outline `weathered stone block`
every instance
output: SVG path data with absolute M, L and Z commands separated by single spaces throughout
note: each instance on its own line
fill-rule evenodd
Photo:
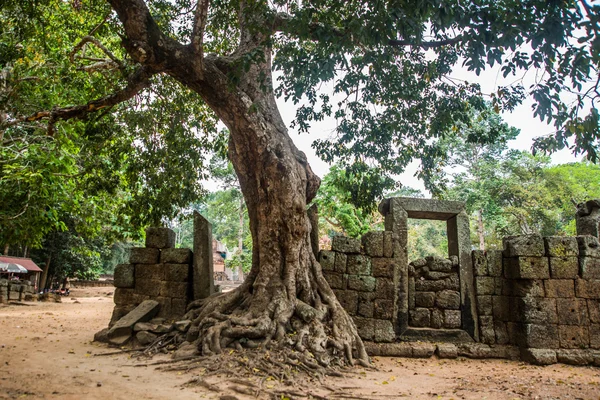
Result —
M 427 256 L 426 258 L 427 264 L 430 270 L 434 271 L 443 272 L 450 272 L 456 269 L 451 260 L 435 256 Z
M 495 278 L 486 276 L 479 276 L 475 278 L 475 287 L 477 295 L 491 295 L 495 294 Z
M 135 277 L 136 281 L 142 279 L 149 280 L 147 279 L 154 280 L 165 280 L 165 268 L 164 264 L 137 264 L 135 268 Z
M 537 365 L 549 365 L 557 363 L 557 356 L 555 350 L 547 349 L 521 349 L 521 358 L 525 361 L 532 364 Z
M 166 281 L 183 282 L 189 282 L 190 278 L 191 268 L 189 264 L 164 264 L 165 275 Z
M 557 279 L 574 279 L 578 277 L 579 269 L 579 257 L 550 257 L 549 261 L 551 277 Z
M 569 298 L 559 298 L 557 301 L 557 306 L 559 323 L 565 325 L 589 325 L 589 319 L 587 306 L 587 302 L 585 299 Z
M 348 275 L 348 289 L 366 292 L 371 292 L 375 290 L 377 279 L 373 277 L 369 276 L 364 276 Z
M 546 279 L 550 278 L 548 257 L 517 257 L 509 259 L 506 271 L 507 274 L 506 278 L 517 279 Z
M 552 236 L 548 237 L 544 237 L 545 248 L 546 250 L 546 255 L 553 257 L 558 257 L 579 256 L 579 249 L 576 237 Z
M 172 304 L 172 298 L 168 297 L 159 296 L 154 298 L 159 304 L 160 305 L 159 310 L 157 316 L 163 318 L 169 318 L 172 316 L 172 312 L 171 308 Z
M 344 309 L 351 315 L 356 315 L 358 306 L 358 292 L 351 290 L 337 290 L 333 289 L 334 292 L 338 300 Z
M 460 309 L 460 296 L 459 292 L 450 290 L 444 290 L 437 293 L 435 301 L 436 306 L 440 308 L 456 310 Z
M 592 299 L 587 299 L 588 311 L 591 324 L 592 323 L 600 323 L 600 300 Z
M 540 257 L 544 256 L 545 248 L 543 239 L 541 235 L 525 235 L 521 236 L 517 236 L 507 237 L 503 239 L 503 245 L 506 258 L 507 257 Z
M 591 324 L 589 328 L 590 347 L 596 349 L 600 349 L 600 324 Z
M 136 293 L 134 288 L 133 300 L 133 304 L 139 304 L 146 300 L 150 300 L 151 299 L 150 296 L 142 294 Z
M 114 294 L 114 303 L 119 306 L 129 305 L 134 303 L 134 289 L 122 288 L 116 288 Z
M 160 295 L 165 297 L 178 298 L 186 299 L 188 296 L 188 283 L 184 282 L 166 281 L 161 287 Z
M 600 279 L 600 258 L 592 257 L 585 257 L 583 256 L 579 258 L 579 274 L 582 279 Z
M 517 317 L 519 322 L 544 324 L 549 323 L 554 324 L 559 322 L 556 303 L 558 299 L 551 299 L 539 297 L 523 297 L 521 298 L 515 298 L 516 310 Z
M 545 297 L 545 291 L 544 286 L 542 280 L 520 280 L 504 279 L 503 282 L 502 294 L 506 296 L 522 297 L 526 296 L 541 297 Z
M 384 253 L 384 236 L 382 231 L 372 231 L 368 232 L 362 236 L 362 244 L 366 254 L 372 257 L 383 257 Z
M 327 281 L 332 289 L 345 289 L 344 284 L 343 274 L 337 273 L 331 272 L 333 273 L 324 273 L 324 276 Z
M 160 263 L 171 264 L 191 264 L 192 260 L 192 250 L 185 248 L 166 248 L 161 251 L 160 258 Z
M 430 320 L 430 324 L 431 328 L 438 329 L 442 328 L 444 325 L 444 316 L 443 311 L 438 309 L 434 309 L 431 313 Z
M 488 267 L 488 272 L 489 276 L 498 277 L 503 276 L 503 267 L 502 263 L 503 255 L 503 250 L 487 250 L 486 255 Z
M 408 277 L 408 296 L 407 294 L 408 300 L 408 308 L 410 309 L 414 309 L 416 305 L 415 293 L 416 294 L 417 293 L 415 287 L 415 279 L 414 277 L 410 277 L 409 279 Z
M 349 255 L 347 261 L 347 266 L 346 270 L 349 275 L 371 275 L 371 260 L 369 257 L 362 255 Z
M 437 346 L 433 343 L 417 342 L 410 343 L 412 350 L 412 357 L 417 358 L 429 358 L 433 356 L 436 350 Z
M 176 236 L 174 231 L 168 228 L 152 227 L 146 229 L 146 235 L 145 246 L 148 248 L 153 248 L 162 249 L 171 248 L 175 247 L 175 240 Z
M 494 329 L 496 341 L 497 344 L 508 344 L 509 342 L 509 337 L 506 324 L 505 322 L 499 321 L 494 320 Z
M 445 280 L 446 288 L 446 289 L 451 290 L 460 290 L 460 280 L 458 274 L 455 273 L 450 276 L 451 277 Z
M 130 249 L 130 253 L 129 262 L 131 264 L 154 264 L 158 263 L 159 259 L 160 253 L 159 249 L 153 248 L 141 248 L 135 247 Z
M 158 312 L 159 304 L 158 302 L 151 300 L 147 300 L 123 317 L 118 320 L 108 331 L 108 338 L 110 342 L 119 345 L 123 344 L 133 335 L 133 327 L 136 323 L 148 321 Z
M 415 288 L 417 291 L 426 292 L 434 291 L 435 292 L 443 290 L 448 287 L 446 280 L 440 280 L 436 281 L 421 279 L 415 279 Z
M 577 240 L 579 248 L 579 255 L 583 257 L 588 256 L 593 257 L 600 258 L 600 244 L 597 237 L 591 236 L 577 236 Z
M 385 319 L 390 320 L 393 318 L 394 304 L 392 300 L 382 299 L 376 299 L 374 302 L 374 317 L 378 319 Z
M 415 300 L 415 307 L 420 307 L 431 308 L 434 306 L 436 297 L 436 293 L 434 292 L 417 292 L 414 294 Z
M 559 325 L 558 329 L 559 331 L 560 347 L 567 349 L 573 349 L 588 348 L 590 343 L 589 336 L 589 331 L 587 326 L 563 325 Z
M 371 258 L 372 274 L 375 277 L 382 277 L 393 278 L 396 265 L 394 258 Z
M 374 332 L 374 320 L 369 318 L 354 317 L 353 319 L 357 328 L 358 333 L 360 337 L 364 340 L 369 341 L 373 340 Z
M 585 365 L 590 364 L 593 360 L 593 355 L 589 351 L 577 349 L 561 349 L 557 351 L 557 358 L 558 362 L 571 365 Z
M 457 310 L 443 310 L 444 316 L 444 327 L 452 329 L 457 329 L 461 327 L 461 312 Z
M 152 297 L 159 296 L 164 283 L 164 281 L 155 280 L 151 279 L 138 279 L 136 276 L 136 282 L 135 293 L 143 295 L 151 296 Z
M 430 327 L 430 310 L 427 308 L 416 308 L 410 311 L 409 314 L 410 321 L 409 325 L 415 327 Z
M 376 284 L 375 289 L 377 298 L 380 298 L 393 300 L 395 296 L 396 292 L 396 288 L 395 288 L 393 280 L 388 278 L 376 278 Z
M 450 278 L 451 276 L 455 274 L 456 273 L 451 273 L 435 271 L 426 271 L 425 274 L 426 279 L 431 280 L 444 280 Z
M 384 231 L 383 234 L 383 245 L 384 255 L 382 255 L 386 258 L 392 258 L 394 255 L 394 233 L 391 231 Z
M 474 272 L 475 276 L 488 276 L 488 267 L 486 255 L 484 250 L 472 250 L 472 256 Z
M 187 304 L 187 300 L 183 298 L 172 298 L 171 301 L 171 316 L 176 318 L 184 315 L 186 311 Z
M 440 343 L 438 344 L 437 345 L 437 354 L 440 359 L 454 359 L 458 357 L 458 350 L 456 345 L 449 343 Z
M 335 255 L 334 268 L 335 272 L 342 273 L 346 273 L 347 261 L 347 255 L 342 253 L 337 252 Z
M 482 343 L 489 344 L 495 344 L 495 335 L 493 322 L 493 318 L 490 316 L 480 316 L 479 321 L 480 339 Z
M 600 280 L 590 280 L 578 279 L 575 281 L 576 295 L 577 297 L 591 299 L 600 299 Z
M 490 295 L 485 295 L 483 296 L 477 296 L 477 311 L 478 315 L 483 316 L 493 315 L 492 314 L 493 307 L 492 304 L 492 296 Z
M 549 280 L 545 280 L 544 283 L 546 297 L 575 297 L 574 280 L 568 279 L 551 279 Z
M 114 272 L 114 286 L 118 288 L 133 288 L 135 284 L 135 268 L 133 264 L 120 264 L 115 267 Z
M 492 296 L 492 311 L 493 309 L 492 315 L 496 321 L 510 321 L 510 315 L 509 298 L 505 296 Z
M 543 325 L 539 324 L 525 324 L 522 326 L 523 330 L 523 337 L 518 340 L 518 343 L 526 347 L 533 348 L 552 349 L 559 348 L 559 341 L 558 326 L 553 324 L 547 324 Z
M 336 253 L 332 251 L 321 250 L 319 254 L 319 262 L 321 266 L 323 271 L 334 271 L 335 259 L 335 255 Z
M 366 302 L 362 302 L 359 298 L 358 309 L 358 315 L 362 317 L 368 318 L 372 318 L 374 314 L 374 304 L 372 301 Z
M 337 252 L 348 253 L 360 253 L 361 246 L 361 242 L 357 239 L 343 236 L 334 236 L 332 242 L 332 250 Z

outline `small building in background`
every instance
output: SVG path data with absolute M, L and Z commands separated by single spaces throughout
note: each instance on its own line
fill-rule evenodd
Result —
M 225 267 L 225 261 L 227 257 L 228 251 L 226 245 L 219 241 L 215 239 L 212 240 L 213 262 L 213 270 L 214 276 L 216 281 L 222 281 L 231 280 L 233 276 L 233 272 L 228 268 Z
M 0 264 L 13 264 L 21 267 L 27 270 L 22 272 L 17 273 L 6 271 L 0 270 L 0 277 L 5 277 L 2 275 L 17 277 L 21 280 L 30 281 L 35 287 L 36 292 L 39 284 L 40 273 L 43 272 L 30 258 L 16 257 L 4 256 L 0 256 Z

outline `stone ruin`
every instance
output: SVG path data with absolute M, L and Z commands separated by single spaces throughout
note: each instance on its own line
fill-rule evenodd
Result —
M 544 237 L 533 235 L 504 238 L 504 250 L 471 250 L 469 221 L 462 202 L 406 198 L 384 199 L 379 208 L 385 219 L 385 231 L 368 233 L 357 239 L 338 236 L 332 240 L 332 249 L 318 252 L 324 275 L 344 308 L 352 317 L 369 354 L 406 357 L 429 357 L 436 354 L 441 358 L 467 357 L 520 359 L 537 364 L 563 363 L 600 366 L 600 243 L 589 227 L 598 227 L 597 208 L 584 215 L 578 214 L 578 219 L 587 218 L 576 237 Z M 132 250 L 130 263 L 118 266 L 115 272 L 115 309 L 109 327 L 98 333 L 96 339 L 122 345 L 132 340 L 145 346 L 164 334 L 182 337 L 193 343 L 198 333 L 190 328 L 190 321 L 178 321 L 184 315 L 188 302 L 214 294 L 210 224 L 196 213 L 194 249 L 174 249 L 173 231 L 162 228 L 150 228 L 147 233 L 146 247 Z M 429 257 L 408 262 L 408 218 L 446 220 L 448 240 L 448 258 Z
M 6 304 L 12 301 L 33 301 L 37 299 L 34 286 L 28 281 L 13 281 L 6 279 L 0 279 L 0 304 Z
M 429 357 L 435 354 L 443 358 L 457 357 L 522 359 L 535 364 L 550 364 L 558 362 L 581 365 L 590 364 L 600 366 L 600 244 L 598 240 L 599 202 L 585 202 L 585 212 L 578 212 L 578 237 L 543 237 L 536 235 L 509 237 L 504 239 L 504 250 L 471 250 L 468 218 L 461 202 L 405 198 L 384 199 L 379 209 L 385 218 L 385 232 L 368 232 L 361 240 L 340 237 L 334 238 L 331 251 L 321 251 L 319 257 L 326 277 L 343 306 L 354 319 L 369 354 L 412 357 Z M 449 259 L 430 257 L 409 262 L 407 248 L 408 218 L 443 220 L 447 225 Z

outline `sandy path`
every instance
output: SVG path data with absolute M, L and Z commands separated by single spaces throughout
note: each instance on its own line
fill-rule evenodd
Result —
M 112 356 L 94 356 L 115 350 L 91 342 L 94 333 L 107 325 L 113 305 L 111 297 L 79 297 L 84 293 L 76 293 L 79 304 L 67 297 L 63 303 L 29 303 L 35 305 L 0 307 L 0 399 L 193 399 L 203 398 L 218 399 L 225 394 L 233 394 L 224 383 L 220 393 L 210 392 L 201 387 L 181 387 L 195 374 L 157 371 L 152 367 L 133 367 L 136 361 L 123 354 Z M 564 365 L 537 367 L 517 362 L 498 360 L 456 360 L 375 358 L 376 371 L 358 368 L 347 378 L 328 378 L 326 383 L 334 392 L 322 388 L 318 393 L 327 398 L 338 398 L 343 393 L 349 393 L 367 399 L 399 398 L 426 399 L 600 399 L 600 369 L 592 367 L 572 367 Z M 104 295 L 108 291 L 104 288 L 86 293 L 95 296 Z M 212 383 L 218 384 L 218 380 L 210 379 Z M 240 400 L 246 397 L 235 394 Z

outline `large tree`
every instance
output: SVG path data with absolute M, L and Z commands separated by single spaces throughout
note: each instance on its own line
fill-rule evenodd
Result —
M 275 102 L 276 93 L 300 105 L 293 123 L 302 134 L 310 130 L 310 122 L 335 114 L 339 127 L 331 139 L 315 142 L 317 153 L 327 161 L 340 160 L 350 173 L 362 178 L 353 198 L 366 204 L 371 193 L 382 193 L 380 173 L 401 171 L 411 159 L 422 158 L 425 174 L 436 167 L 436 156 L 442 153 L 436 141 L 454 121 L 468 119 L 469 108 L 483 108 L 479 86 L 449 78 L 453 65 L 461 63 L 478 74 L 486 65 L 502 64 L 505 76 L 536 68 L 543 71 L 535 85 L 527 90 L 521 85 L 499 88 L 493 99 L 495 106 L 511 108 L 528 92 L 536 101 L 535 114 L 555 122 L 558 132 L 537 142 L 538 148 L 553 150 L 572 144 L 595 160 L 598 136 L 598 114 L 594 107 L 585 118 L 578 113 L 599 96 L 596 85 L 600 43 L 599 6 L 586 1 L 505 0 L 495 1 L 374 1 L 198 0 L 107 0 L 115 14 L 95 1 L 73 1 L 74 16 L 90 4 L 97 8 L 99 25 L 82 38 L 68 37 L 88 72 L 102 71 L 104 79 L 114 79 L 121 89 L 80 105 L 66 107 L 62 104 L 27 115 L 17 108 L 1 118 L 10 126 L 47 120 L 50 134 L 62 120 L 82 117 L 99 110 L 122 110 L 121 102 L 133 107 L 142 95 L 173 96 L 189 92 L 193 116 L 182 102 L 171 130 L 182 136 L 187 123 L 214 114 L 229 129 L 228 154 L 238 176 L 248 209 L 253 245 L 253 267 L 242 287 L 197 303 L 195 324 L 199 324 L 202 353 L 219 352 L 223 346 L 251 345 L 273 341 L 309 350 L 323 363 L 343 358 L 365 362 L 368 358 L 353 323 L 334 296 L 311 249 L 309 220 L 306 210 L 319 186 L 319 178 L 312 172 L 305 155 L 295 147 Z M 577 91 L 578 101 L 565 105 L 557 94 L 565 90 Z M 76 17 L 65 20 L 63 29 L 71 31 L 85 20 Z M 319 91 L 323 81 L 332 83 L 334 97 Z M 273 90 L 273 69 L 281 70 L 278 86 Z M 65 2 L 45 0 L 62 8 Z M 82 53 L 84 46 L 96 49 Z

